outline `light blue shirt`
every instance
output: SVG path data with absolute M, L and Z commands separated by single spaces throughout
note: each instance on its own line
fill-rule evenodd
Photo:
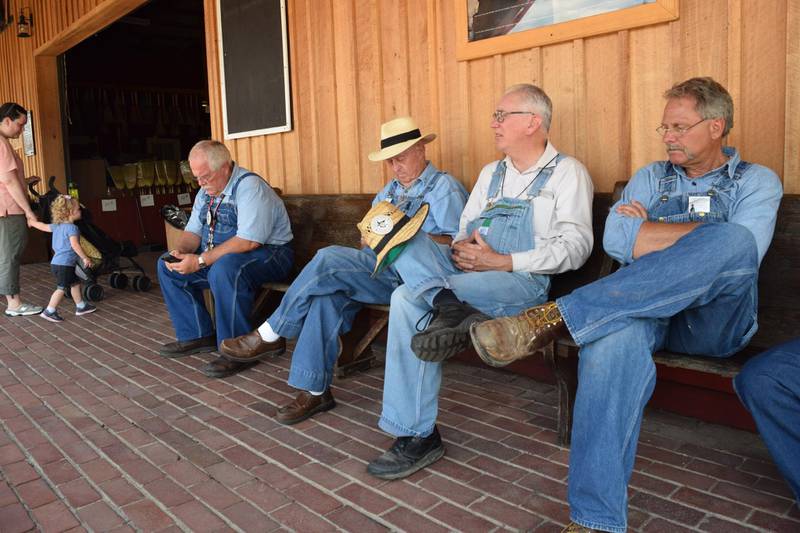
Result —
M 54 255 L 51 261 L 52 265 L 73 266 L 77 263 L 78 255 L 72 248 L 70 240 L 71 236 L 79 237 L 80 232 L 76 225 L 72 223 L 54 223 L 49 225 L 52 232 L 52 246 Z
M 422 227 L 422 231 L 435 235 L 448 235 L 452 237 L 458 233 L 460 217 L 468 198 L 468 194 L 464 186 L 448 173 L 441 173 L 430 161 L 421 174 L 407 189 L 394 178 L 375 196 L 372 206 L 385 199 L 398 206 L 402 201 L 400 197 L 414 198 L 418 196 L 430 186 L 431 180 L 435 180 L 431 189 L 424 196 L 423 201 L 430 205 L 429 213 Z M 394 198 L 389 198 L 391 190 L 395 191 Z
M 266 181 L 256 175 L 245 177 L 239 185 L 234 198 L 232 194 L 234 185 L 239 177 L 251 171 L 234 164 L 232 175 L 223 191 L 223 204 L 234 204 L 237 214 L 237 237 L 262 244 L 281 245 L 290 242 L 293 237 L 288 214 L 282 201 Z M 201 207 L 209 202 L 209 196 L 202 188 L 196 196 L 191 214 L 185 230 L 201 237 L 205 221 L 200 220 Z
M 772 239 L 778 209 L 783 191 L 780 179 L 771 169 L 752 163 L 739 180 L 735 181 L 731 194 L 727 222 L 742 225 L 751 231 L 755 238 L 760 263 Z M 638 170 L 626 186 L 621 199 L 612 207 L 607 219 L 604 234 L 604 249 L 612 257 L 625 265 L 633 262 L 633 249 L 640 228 L 644 220 L 637 217 L 628 217 L 617 213 L 617 206 L 637 201 L 647 208 L 660 196 L 658 186 L 664 166 L 664 162 L 656 162 Z M 689 178 L 681 166 L 671 165 L 672 170 L 678 177 L 675 193 L 705 194 L 720 174 L 725 172 L 732 178 L 736 168 L 741 159 L 737 149 L 727 147 L 722 150 L 730 158 L 726 163 L 698 178 Z

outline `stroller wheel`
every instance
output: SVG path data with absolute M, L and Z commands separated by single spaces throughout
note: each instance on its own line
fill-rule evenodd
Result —
M 125 289 L 128 284 L 128 277 L 123 273 L 119 272 L 115 272 L 110 275 L 109 282 L 112 288 L 119 289 Z
M 84 287 L 83 291 L 83 295 L 86 300 L 90 302 L 103 300 L 104 294 L 104 290 L 102 286 L 96 283 L 89 283 Z
M 148 291 L 151 287 L 152 284 L 150 278 L 146 276 L 135 276 L 133 279 L 132 284 L 134 291 L 144 292 Z

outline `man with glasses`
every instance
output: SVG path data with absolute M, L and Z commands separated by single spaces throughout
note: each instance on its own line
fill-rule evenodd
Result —
M 366 304 L 388 304 L 393 290 L 402 282 L 392 267 L 376 272 L 376 254 L 365 245 L 360 249 L 341 246 L 330 246 L 318 251 L 290 286 L 277 309 L 258 329 L 246 335 L 224 341 L 221 346 L 222 354 L 234 364 L 245 364 L 285 352 L 286 338 L 296 338 L 288 381 L 289 385 L 299 390 L 294 399 L 278 409 L 276 418 L 280 423 L 291 425 L 334 407 L 335 401 L 330 388 L 335 365 L 340 352 L 339 336 L 348 332 L 358 311 Z M 450 175 L 436 168 L 426 157 L 426 145 L 437 137 L 432 133 L 423 136 L 412 117 L 399 117 L 382 124 L 380 150 L 369 153 L 369 160 L 377 162 L 384 161 L 394 178 L 373 198 L 373 205 L 386 200 L 411 217 L 426 203 L 430 207 L 422 229 L 431 239 L 448 245 L 458 230 L 458 218 L 466 202 L 467 194 L 463 186 Z
M 452 246 L 440 246 L 417 234 L 393 265 L 405 283 L 393 292 L 391 300 L 382 413 L 378 426 L 397 438 L 389 450 L 368 464 L 368 473 L 383 479 L 403 478 L 443 457 L 444 447 L 436 425 L 442 362 L 469 346 L 469 327 L 473 322 L 515 313 L 546 300 L 550 284 L 549 275 L 580 267 L 591 253 L 593 237 L 591 219 L 593 187 L 588 172 L 580 162 L 559 152 L 547 139 L 553 110 L 549 97 L 535 85 L 523 84 L 510 87 L 498 103 L 491 122 L 496 148 L 506 156 L 483 167 L 461 217 L 459 231 Z
M 710 78 L 692 78 L 668 89 L 661 127 L 656 128 L 666 147 L 668 161 L 655 162 L 639 170 L 626 187 L 621 200 L 612 207 L 605 226 L 604 245 L 606 252 L 625 266 L 618 271 L 553 302 L 529 309 L 517 316 L 486 321 L 471 328 L 472 341 L 483 360 L 498 367 L 534 353 L 555 338 L 570 336 L 580 347 L 577 396 L 574 407 L 568 493 L 572 522 L 566 530 L 572 532 L 595 530 L 618 532 L 626 531 L 627 485 L 632 471 L 643 410 L 652 393 L 656 376 L 652 353 L 663 348 L 676 352 L 727 358 L 745 346 L 756 330 L 758 267 L 770 243 L 782 193 L 780 178 L 768 168 L 743 161 L 736 150 L 723 144 L 733 124 L 733 102 L 726 89 Z
M 218 342 L 250 331 L 250 315 L 256 292 L 263 283 L 283 280 L 289 274 L 293 261 L 293 251 L 289 245 L 293 237 L 287 212 L 281 200 L 262 177 L 235 164 L 226 146 L 218 141 L 206 140 L 196 144 L 189 153 L 189 165 L 201 188 L 196 196 L 190 218 L 175 249 L 164 255 L 158 266 L 159 283 L 178 339 L 163 346 L 159 352 L 163 357 L 174 358 L 216 350 Z M 202 371 L 210 377 L 224 377 L 232 373 L 223 358 L 204 366 Z M 203 289 L 210 289 L 214 297 L 216 328 L 204 304 Z

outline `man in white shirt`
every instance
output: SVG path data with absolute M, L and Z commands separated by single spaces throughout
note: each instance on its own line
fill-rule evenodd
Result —
M 403 478 L 441 458 L 445 452 L 436 425 L 442 361 L 469 347 L 469 325 L 489 318 L 516 314 L 532 304 L 546 301 L 550 285 L 549 275 L 580 267 L 590 255 L 593 242 L 591 215 L 593 188 L 590 176 L 583 165 L 575 159 L 559 153 L 547 139 L 553 110 L 549 97 L 535 85 L 523 84 L 509 88 L 498 104 L 492 120 L 496 147 L 507 157 L 483 168 L 461 217 L 459 232 L 451 247 L 438 245 L 420 233 L 414 237 L 393 265 L 405 283 L 392 294 L 387 347 L 383 405 L 379 427 L 398 437 L 390 449 L 367 466 L 370 474 L 383 479 Z

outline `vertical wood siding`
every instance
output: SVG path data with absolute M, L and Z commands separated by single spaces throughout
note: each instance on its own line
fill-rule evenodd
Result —
M 236 158 L 288 193 L 375 192 L 387 180 L 386 168 L 366 160 L 366 154 L 377 148 L 380 123 L 399 114 L 413 114 L 424 132 L 435 131 L 440 137 L 428 148 L 432 160 L 471 187 L 481 166 L 496 157 L 488 119 L 504 86 L 527 81 L 541 85 L 552 97 L 555 109 L 551 138 L 558 148 L 579 158 L 588 166 L 598 190 L 609 191 L 615 181 L 627 178 L 638 167 L 664 155 L 656 129 L 664 106 L 661 94 L 675 81 L 698 75 L 711 75 L 730 89 L 737 109 L 731 141 L 747 159 L 769 166 L 781 175 L 787 192 L 800 192 L 800 34 L 786 29 L 800 26 L 800 4 L 784 0 L 681 0 L 678 21 L 462 62 L 455 61 L 455 0 L 287 0 L 294 131 L 227 142 Z M 36 109 L 36 81 L 33 54 L 96 7 L 125 0 L 26 0 L 31 6 L 36 21 L 31 39 L 17 39 L 14 27 L 0 34 L 0 100 L 15 100 Z M 213 133 L 221 139 L 222 127 L 219 82 L 216 0 L 204 0 Z M 31 174 L 43 171 L 40 151 L 25 162 Z M 43 128 L 37 124 L 37 149 Z

